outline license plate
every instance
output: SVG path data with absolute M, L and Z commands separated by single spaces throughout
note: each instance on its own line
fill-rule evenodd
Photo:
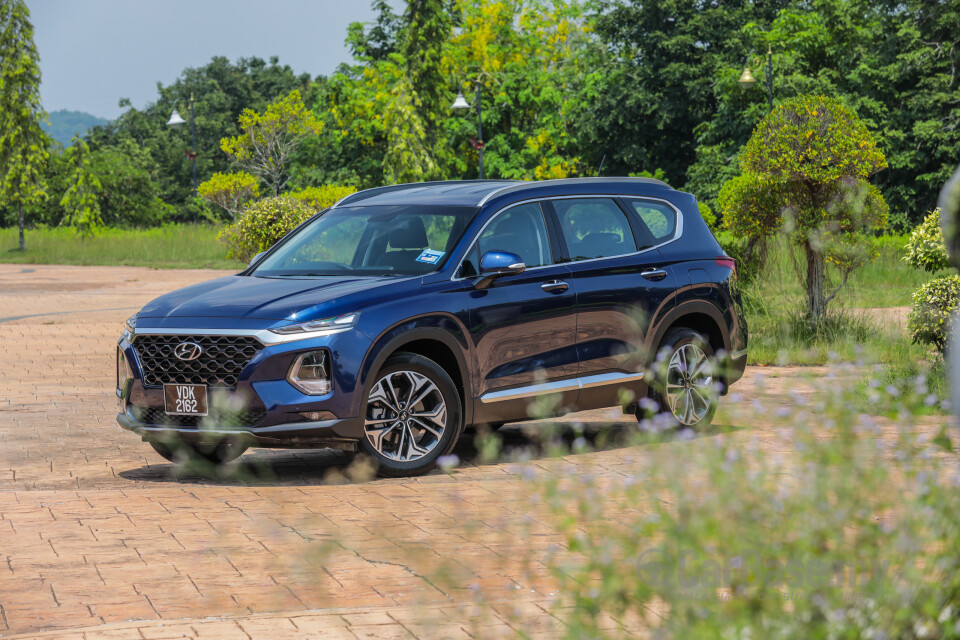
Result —
M 207 398 L 207 389 L 206 385 L 184 384 L 164 384 L 165 411 L 166 415 L 189 415 L 204 416 L 208 415 Z

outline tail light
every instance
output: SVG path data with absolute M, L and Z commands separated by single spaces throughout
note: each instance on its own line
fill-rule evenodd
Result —
M 729 268 L 733 273 L 734 278 L 737 274 L 736 263 L 735 259 L 728 256 L 720 256 L 715 258 L 715 264 L 719 266 Z

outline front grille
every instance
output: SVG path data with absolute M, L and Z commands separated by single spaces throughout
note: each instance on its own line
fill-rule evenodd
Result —
M 258 340 L 249 336 L 171 335 L 137 335 L 133 344 L 143 372 L 143 382 L 145 386 L 156 387 L 165 384 L 205 384 L 211 387 L 234 388 L 244 367 L 259 353 L 263 346 Z M 190 342 L 200 346 L 202 351 L 197 359 L 190 361 L 181 360 L 174 355 L 175 348 L 183 342 Z
M 217 413 L 212 413 L 208 416 L 175 416 L 165 414 L 163 409 L 133 406 L 130 410 L 133 417 L 139 422 L 149 425 L 183 427 L 196 428 L 202 425 L 212 428 L 226 428 L 249 427 L 255 426 L 266 414 L 266 410 L 258 409 Z

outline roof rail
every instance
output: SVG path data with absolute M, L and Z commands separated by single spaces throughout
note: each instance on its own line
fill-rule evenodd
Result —
M 672 188 L 666 183 L 656 178 L 603 176 L 604 177 L 590 177 L 564 178 L 534 181 L 524 181 L 517 184 L 510 185 L 506 185 L 499 189 L 492 191 L 483 197 L 477 206 L 483 206 L 487 202 L 496 196 L 526 186 L 532 186 L 547 183 L 573 184 L 587 182 L 621 182 L 626 181 L 660 185 L 668 188 Z
M 407 183 L 371 188 L 350 194 L 342 198 L 329 208 L 333 209 L 341 205 L 352 204 L 369 198 L 388 193 L 407 190 L 424 186 L 439 185 L 448 185 L 452 183 L 461 184 L 494 183 L 500 183 L 505 182 L 502 180 L 454 180 Z

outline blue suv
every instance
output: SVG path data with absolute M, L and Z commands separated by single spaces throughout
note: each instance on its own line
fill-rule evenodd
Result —
M 708 424 L 728 386 L 743 375 L 748 334 L 737 289 L 735 262 L 725 254 L 700 216 L 695 198 L 650 178 L 587 178 L 537 182 L 457 181 L 388 186 L 355 193 L 309 219 L 266 252 L 255 257 L 245 271 L 162 295 L 129 319 L 117 350 L 118 423 L 140 435 L 167 459 L 202 458 L 218 464 L 239 456 L 247 447 L 336 448 L 366 452 L 386 476 L 424 473 L 451 451 L 465 428 L 531 419 L 531 402 L 539 397 L 537 415 L 620 405 L 641 415 L 652 406 L 678 424 L 694 428 Z

